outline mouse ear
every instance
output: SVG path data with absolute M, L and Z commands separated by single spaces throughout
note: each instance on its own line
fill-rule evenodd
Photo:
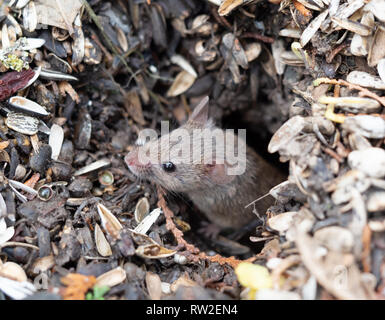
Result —
M 227 172 L 227 164 L 219 164 L 213 163 L 215 164 L 208 165 L 208 174 L 212 182 L 213 182 L 217 184 L 227 184 L 234 180 L 235 176 L 236 175 L 228 175 Z
M 190 116 L 188 121 L 196 122 L 204 124 L 207 122 L 208 118 L 209 104 L 208 105 L 209 99 L 209 97 L 207 96 L 205 97 L 204 97 L 194 109 L 191 115 Z

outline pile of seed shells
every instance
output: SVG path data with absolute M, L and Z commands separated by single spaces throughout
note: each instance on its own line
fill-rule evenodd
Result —
M 385 0 L 269 0 L 258 1 L 248 0 L 130 0 L 126 1 L 76 0 L 11 0 L 0 3 L 0 299 L 68 299 L 64 291 L 74 273 L 79 282 L 74 288 L 80 288 L 81 277 L 94 284 L 86 298 L 94 299 L 102 287 L 104 299 L 196 299 L 250 298 L 249 289 L 241 286 L 231 266 L 205 261 L 191 261 L 176 248 L 176 242 L 166 224 L 155 187 L 145 181 L 138 182 L 125 166 L 123 157 L 133 146 L 141 128 L 160 129 L 160 120 L 172 120 L 177 126 L 186 120 L 192 107 L 206 95 L 210 96 L 211 115 L 218 124 L 247 128 L 248 143 L 273 162 L 288 164 L 288 179 L 269 192 L 277 201 L 267 212 L 263 226 L 259 226 L 242 244 L 224 237 L 216 241 L 202 238 L 197 231 L 197 210 L 183 200 L 167 199 L 176 226 L 183 231 L 185 239 L 209 254 L 237 255 L 238 260 L 254 257 L 256 263 L 264 267 L 272 280 L 270 287 L 259 290 L 253 299 L 371 299 L 384 297 L 385 167 L 385 117 L 381 114 L 385 103 Z M 87 287 L 76 295 L 86 297 Z

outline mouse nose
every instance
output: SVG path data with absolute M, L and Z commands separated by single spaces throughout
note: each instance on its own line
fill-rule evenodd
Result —
M 135 167 L 141 169 L 146 169 L 150 167 L 151 166 L 149 162 L 141 162 L 139 157 L 138 150 L 139 149 L 134 149 L 126 155 L 124 159 L 128 167 Z
M 133 150 L 127 154 L 124 159 L 126 163 L 128 166 L 132 166 L 137 165 L 138 161 L 137 156 L 137 150 Z

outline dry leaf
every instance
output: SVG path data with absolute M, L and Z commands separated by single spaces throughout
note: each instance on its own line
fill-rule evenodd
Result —
M 79 13 L 82 6 L 81 0 L 34 0 L 37 17 L 37 22 L 46 25 L 56 26 L 57 27 L 68 30 L 72 34 L 73 32 L 72 25 L 76 17 Z
M 85 295 L 89 289 L 90 289 L 95 285 L 96 281 L 95 276 L 88 276 L 80 274 L 74 273 L 70 273 L 66 276 L 61 278 L 62 283 L 68 287 L 64 289 L 62 295 L 64 300 L 85 300 Z

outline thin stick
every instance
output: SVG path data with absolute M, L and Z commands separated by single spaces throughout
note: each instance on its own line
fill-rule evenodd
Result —
M 11 241 L 10 242 L 6 242 L 2 244 L 0 244 L 0 249 L 4 248 L 5 247 L 17 246 L 21 247 L 32 248 L 30 249 L 40 250 L 39 247 L 36 246 L 31 244 L 19 242 L 15 242 Z
M 224 257 L 218 254 L 213 256 L 208 256 L 193 245 L 184 240 L 183 236 L 183 232 L 178 229 L 172 219 L 174 216 L 173 212 L 168 207 L 164 198 L 165 192 L 161 187 L 158 187 L 158 205 L 162 210 L 165 216 L 166 220 L 166 226 L 167 230 L 171 231 L 176 239 L 178 244 L 177 250 L 184 248 L 187 250 L 179 253 L 185 256 L 191 261 L 198 262 L 201 260 L 207 260 L 211 262 L 216 262 L 222 265 L 227 264 L 234 268 L 240 263 L 244 260 L 238 260 L 233 257 Z M 255 260 L 257 256 L 255 256 L 243 261 L 251 262 Z
M 323 83 L 330 84 L 338 85 L 342 85 L 346 86 L 350 89 L 352 89 L 360 91 L 360 95 L 372 98 L 376 100 L 384 106 L 385 106 L 385 97 L 381 97 L 365 88 L 355 84 L 353 84 L 344 80 L 340 79 L 339 80 L 326 78 L 319 78 L 313 81 L 314 86 L 317 86 Z

